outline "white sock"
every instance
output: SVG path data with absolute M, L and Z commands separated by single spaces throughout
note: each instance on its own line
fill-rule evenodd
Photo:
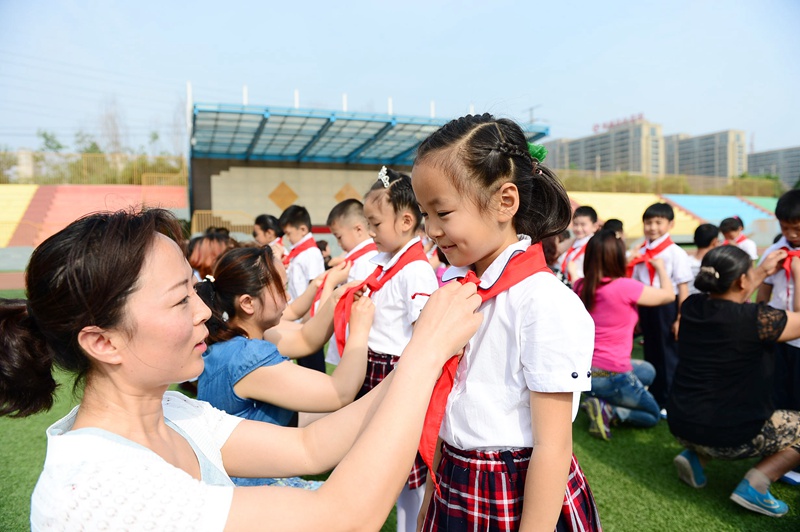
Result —
M 768 492 L 771 482 L 767 476 L 756 468 L 752 468 L 745 474 L 744 478 L 749 482 L 750 486 L 761 494 L 765 494 Z

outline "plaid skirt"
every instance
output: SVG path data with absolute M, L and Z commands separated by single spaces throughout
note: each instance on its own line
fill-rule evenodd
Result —
M 384 380 L 397 364 L 399 360 L 398 356 L 382 354 L 368 349 L 368 362 L 365 380 L 360 391 L 357 394 L 356 399 L 362 397 Z M 416 489 L 425 485 L 427 478 L 427 473 L 428 469 L 421 457 L 417 452 L 413 468 L 408 478 L 408 485 L 410 489 Z
M 426 532 L 443 531 L 474 531 L 511 532 L 519 529 L 523 506 L 525 483 L 532 450 L 526 449 L 503 451 L 465 451 L 457 449 L 445 443 L 437 475 L 439 479 L 441 495 L 434 493 L 426 513 L 422 530 Z M 555 528 L 555 532 L 593 532 L 602 530 L 597 509 L 592 493 L 575 456 L 573 454 L 560 517 Z

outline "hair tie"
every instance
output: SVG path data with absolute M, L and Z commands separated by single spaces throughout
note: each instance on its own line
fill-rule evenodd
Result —
M 384 188 L 389 188 L 390 184 L 388 173 L 388 170 L 386 166 L 383 166 L 380 171 L 378 175 L 378 179 L 383 183 Z
M 546 147 L 542 145 L 535 144 L 528 142 L 528 151 L 531 158 L 539 162 L 539 163 L 543 162 L 548 154 L 548 151 Z
M 712 266 L 701 266 L 700 271 L 704 273 L 707 273 L 714 276 L 716 280 L 720 278 L 719 272 L 717 272 L 715 268 Z

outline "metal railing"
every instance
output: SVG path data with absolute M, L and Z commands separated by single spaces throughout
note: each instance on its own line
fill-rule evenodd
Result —
M 187 186 L 187 166 L 185 158 L 177 156 L 156 156 L 121 154 L 72 154 L 41 152 L 20 151 L 18 152 L 0 152 L 0 183 L 49 185 L 60 184 L 99 185 L 117 184 L 136 185 L 160 185 L 165 184 Z

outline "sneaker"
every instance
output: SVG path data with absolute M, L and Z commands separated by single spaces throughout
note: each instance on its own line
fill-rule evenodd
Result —
M 589 434 L 597 438 L 608 441 L 611 437 L 610 424 L 613 417 L 613 411 L 608 403 L 600 399 L 592 397 L 586 400 L 586 411 L 589 418 Z
M 787 513 L 788 507 L 784 502 L 774 498 L 768 490 L 766 494 L 762 494 L 750 486 L 748 480 L 743 479 L 731 495 L 730 499 L 745 508 L 755 512 L 774 517 L 780 517 Z
M 679 478 L 687 484 L 695 488 L 703 488 L 706 484 L 706 479 L 703 468 L 696 453 L 687 449 L 682 452 L 674 458 L 673 462 L 678 472 Z

